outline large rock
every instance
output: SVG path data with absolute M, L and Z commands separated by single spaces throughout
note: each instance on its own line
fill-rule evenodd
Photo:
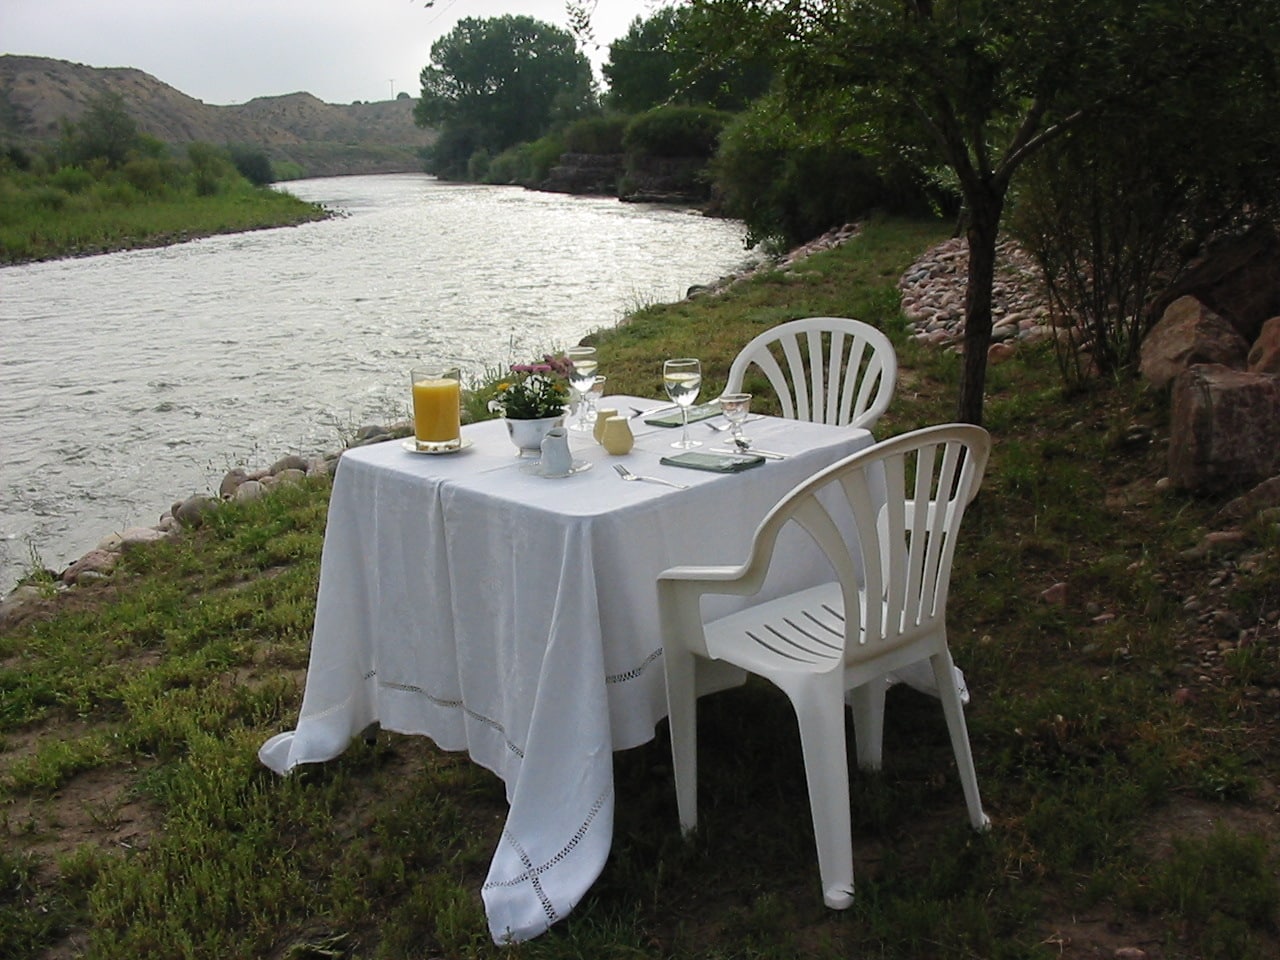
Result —
M 1143 341 L 1140 354 L 1140 369 L 1143 376 L 1155 387 L 1163 387 L 1193 364 L 1221 364 L 1233 367 L 1244 367 L 1250 345 L 1233 325 L 1193 296 L 1180 297 L 1171 304 Z
M 1171 435 L 1169 459 L 1170 479 L 1180 488 L 1199 491 L 1243 488 L 1280 473 L 1280 376 L 1235 370 L 1219 365 L 1201 364 L 1192 366 L 1175 379 L 1172 392 Z
M 1233 324 L 1247 341 L 1253 342 L 1266 319 L 1280 314 L 1280 239 L 1271 228 L 1257 228 L 1242 236 L 1226 238 L 1216 243 L 1184 272 L 1178 281 L 1163 293 L 1155 306 L 1155 316 L 1160 316 L 1167 305 L 1185 295 L 1192 295 Z
M 1247 356 L 1247 369 L 1252 372 L 1280 374 L 1280 315 L 1267 320 Z

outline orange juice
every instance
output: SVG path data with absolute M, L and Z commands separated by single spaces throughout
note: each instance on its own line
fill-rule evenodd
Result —
M 415 438 L 420 443 L 444 443 L 460 439 L 460 382 L 456 379 L 415 379 L 412 386 L 415 432 Z

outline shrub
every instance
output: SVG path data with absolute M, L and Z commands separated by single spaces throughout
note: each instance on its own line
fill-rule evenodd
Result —
M 875 208 L 895 213 L 923 213 L 932 206 L 923 187 L 924 177 L 900 162 L 887 171 L 828 130 L 805 128 L 774 99 L 767 97 L 733 120 L 720 138 L 720 148 L 711 165 L 713 179 L 719 191 L 725 213 L 745 221 L 753 244 L 770 240 L 784 246 L 804 242 L 833 227 L 862 217 Z
M 82 168 L 74 165 L 62 167 L 56 171 L 50 179 L 51 185 L 68 194 L 75 194 L 83 192 L 91 188 L 95 182 L 95 178 L 93 174 Z
M 176 170 L 171 162 L 149 157 L 131 159 L 122 168 L 121 173 L 125 180 L 140 193 L 155 196 L 162 195 L 171 181 L 175 178 Z
M 625 131 L 631 118 L 620 115 L 588 118 L 574 122 L 564 131 L 564 148 L 566 152 L 588 154 L 622 154 Z
M 227 148 L 232 162 L 241 175 L 251 183 L 257 186 L 263 186 L 272 182 L 275 178 L 271 160 L 263 150 L 241 145 L 231 145 Z
M 622 139 L 626 151 L 670 158 L 696 157 L 709 158 L 714 155 L 719 138 L 730 117 L 728 113 L 703 107 L 665 106 L 652 109 L 636 116 L 627 125 Z

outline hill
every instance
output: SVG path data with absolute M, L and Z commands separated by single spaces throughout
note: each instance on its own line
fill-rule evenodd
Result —
M 211 105 L 190 96 L 140 70 L 129 68 L 102 68 L 43 57 L 0 55 L 0 141 L 28 146 L 56 141 L 62 120 L 77 121 L 92 100 L 104 93 L 119 93 L 127 110 L 143 132 L 178 147 L 195 141 L 261 147 L 274 162 L 296 162 L 308 176 L 421 171 L 418 151 L 432 141 L 435 133 L 414 126 L 412 98 L 345 105 L 328 104 L 305 92 L 254 99 L 241 105 Z

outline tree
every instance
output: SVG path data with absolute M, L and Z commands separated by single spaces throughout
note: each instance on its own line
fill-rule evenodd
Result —
M 992 329 L 992 296 L 997 236 L 1016 173 L 1035 154 L 1084 119 L 1101 124 L 1115 111 L 1152 103 L 1168 80 L 1201 72 L 1204 84 L 1218 83 L 1223 71 L 1220 56 L 1228 38 L 1245 39 L 1254 30 L 1270 35 L 1279 0 L 1219 0 L 1171 5 L 1164 0 L 691 0 L 710 26 L 701 36 L 710 47 L 745 42 L 750 54 L 769 49 L 778 59 L 782 94 L 796 111 L 824 111 L 833 127 L 858 137 L 864 154 L 946 171 L 964 201 L 964 229 L 969 243 L 964 370 L 957 407 L 957 419 L 981 424 L 987 353 Z
M 118 93 L 104 92 L 89 101 L 87 108 L 78 123 L 68 123 L 64 125 L 61 148 L 68 163 L 82 166 L 93 160 L 104 160 L 109 168 L 122 167 L 132 152 L 144 147 L 144 140 L 135 121 L 126 111 L 123 97 Z
M 709 61 L 695 38 L 686 29 L 695 12 L 690 8 L 663 7 L 647 19 L 635 18 L 626 35 L 610 44 L 608 60 L 601 69 L 610 87 L 605 99 L 610 107 L 623 112 L 636 113 L 664 104 L 705 105 L 724 110 L 738 110 L 767 90 L 771 73 L 768 64 L 760 57 L 722 61 Z
M 528 17 L 510 15 L 489 19 L 465 18 L 431 47 L 431 62 L 421 73 L 422 92 L 413 112 L 418 126 L 439 126 L 441 136 L 436 149 L 435 172 L 456 175 L 463 171 L 472 152 L 485 151 L 493 155 L 516 143 L 533 140 L 545 133 L 553 122 L 571 119 L 594 107 L 595 94 L 590 65 L 568 32 Z

